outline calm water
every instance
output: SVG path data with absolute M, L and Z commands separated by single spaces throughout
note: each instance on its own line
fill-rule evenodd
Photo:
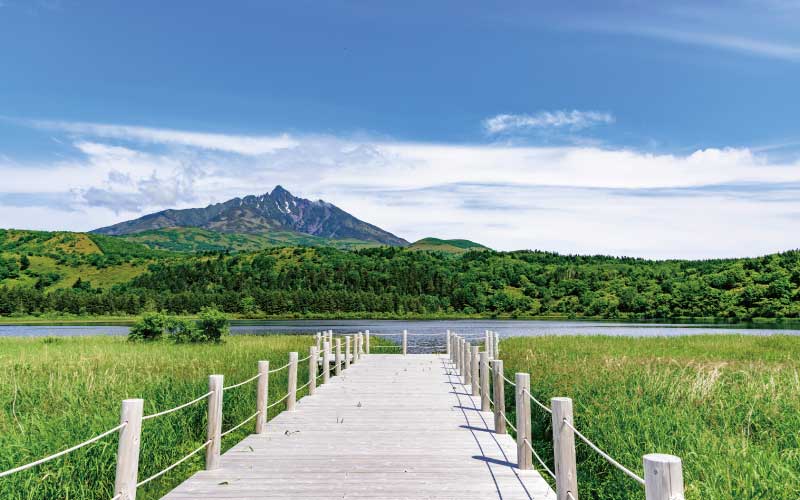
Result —
M 371 334 L 391 334 L 391 338 L 398 341 L 403 328 L 409 331 L 409 347 L 418 346 L 426 350 L 444 344 L 444 332 L 448 329 L 468 337 L 480 337 L 487 328 L 498 332 L 501 338 L 509 336 L 576 335 L 653 336 L 675 336 L 679 335 L 733 333 L 752 335 L 788 334 L 800 336 L 800 323 L 790 323 L 771 325 L 731 324 L 700 324 L 641 323 L 581 321 L 449 320 L 425 321 L 355 320 L 298 320 L 294 321 L 232 321 L 232 333 L 237 334 L 270 334 L 275 333 L 312 334 L 325 329 L 331 329 L 338 334 L 370 330 Z M 26 337 L 97 335 L 126 335 L 129 327 L 124 325 L 74 325 L 0 325 L 0 337 L 18 336 Z

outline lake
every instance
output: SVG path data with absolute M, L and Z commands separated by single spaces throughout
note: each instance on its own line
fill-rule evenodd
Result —
M 501 338 L 511 336 L 574 335 L 603 335 L 651 337 L 702 334 L 731 334 L 766 335 L 777 334 L 800 335 L 800 323 L 754 324 L 666 323 L 585 321 L 521 320 L 300 320 L 277 321 L 232 321 L 232 334 L 313 334 L 320 330 L 331 329 L 338 334 L 370 330 L 371 334 L 386 335 L 398 342 L 403 329 L 409 330 L 409 351 L 429 351 L 433 347 L 443 346 L 445 331 L 449 329 L 466 337 L 480 338 L 487 329 L 496 331 Z M 127 335 L 129 326 L 117 324 L 53 324 L 32 325 L 0 325 L 0 337 L 32 337 L 98 335 Z

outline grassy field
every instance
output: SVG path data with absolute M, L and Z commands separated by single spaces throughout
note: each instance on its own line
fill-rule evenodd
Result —
M 766 337 L 719 335 L 662 338 L 578 337 L 511 338 L 502 342 L 500 350 L 509 379 L 517 372 L 531 373 L 531 394 L 548 403 L 551 396 L 573 397 L 576 427 L 617 460 L 642 475 L 642 455 L 654 452 L 670 453 L 683 458 L 687 499 L 798 499 L 800 495 L 800 338 L 784 336 Z M 580 441 L 577 447 L 580 498 L 605 499 L 642 499 L 644 493 L 639 486 L 607 463 Z M 539 454 L 552 464 L 550 416 L 532 406 L 533 436 Z M 507 387 L 507 408 L 513 408 L 513 390 Z
M 298 351 L 301 358 L 306 357 L 313 338 L 302 336 L 233 336 L 223 345 L 174 345 L 167 343 L 139 344 L 127 342 L 124 338 L 100 337 L 28 339 L 0 339 L 0 471 L 38 459 L 82 441 L 118 424 L 121 399 L 141 397 L 145 399 L 145 415 L 170 408 L 206 393 L 208 374 L 224 373 L 226 386 L 255 375 L 258 360 L 269 359 L 272 367 L 285 365 L 290 351 Z M 0 497 L 5 500 L 49 498 L 70 499 L 108 499 L 113 497 L 117 434 L 44 465 L 0 479 Z M 150 476 L 199 446 L 205 441 L 206 404 L 201 402 L 182 411 L 144 422 L 139 474 L 140 479 Z M 255 385 L 251 383 L 225 393 L 223 432 L 255 412 Z M 157 499 L 203 465 L 201 453 L 171 472 L 140 489 L 138 499 Z M 285 370 L 270 376 L 270 400 L 285 395 L 287 379 Z M 223 438 L 223 452 L 253 430 L 252 424 Z M 298 377 L 300 386 L 308 380 L 307 363 L 300 363 Z M 271 409 L 270 418 L 283 409 L 283 404 Z

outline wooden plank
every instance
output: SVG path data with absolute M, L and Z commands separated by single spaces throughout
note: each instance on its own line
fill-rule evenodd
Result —
M 502 498 L 507 499 L 555 499 L 554 492 L 536 470 L 519 470 L 516 465 L 516 444 L 509 435 L 494 433 L 495 418 L 491 412 L 481 412 L 481 399 L 471 396 L 471 387 L 465 387 L 446 356 L 413 354 L 406 356 L 371 354 L 364 356 L 328 383 L 317 388 L 316 394 L 299 399 L 293 412 L 283 412 L 268 423 L 266 434 L 249 436 L 222 455 L 220 469 L 197 473 L 164 497 L 169 500 L 208 499 L 325 499 L 360 498 L 378 500 L 421 498 L 441 500 Z

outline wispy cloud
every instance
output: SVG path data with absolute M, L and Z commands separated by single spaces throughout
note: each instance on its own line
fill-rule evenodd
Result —
M 723 34 L 696 32 L 653 27 L 645 28 L 623 29 L 629 33 L 687 44 L 706 46 L 744 53 L 752 55 L 795 62 L 800 61 L 800 45 L 776 42 Z
M 570 110 L 558 110 L 556 111 L 542 111 L 532 114 L 499 114 L 484 120 L 482 125 L 488 134 L 498 134 L 510 132 L 517 132 L 535 129 L 562 129 L 579 130 L 598 125 L 614 123 L 615 119 L 613 115 L 607 112 Z

